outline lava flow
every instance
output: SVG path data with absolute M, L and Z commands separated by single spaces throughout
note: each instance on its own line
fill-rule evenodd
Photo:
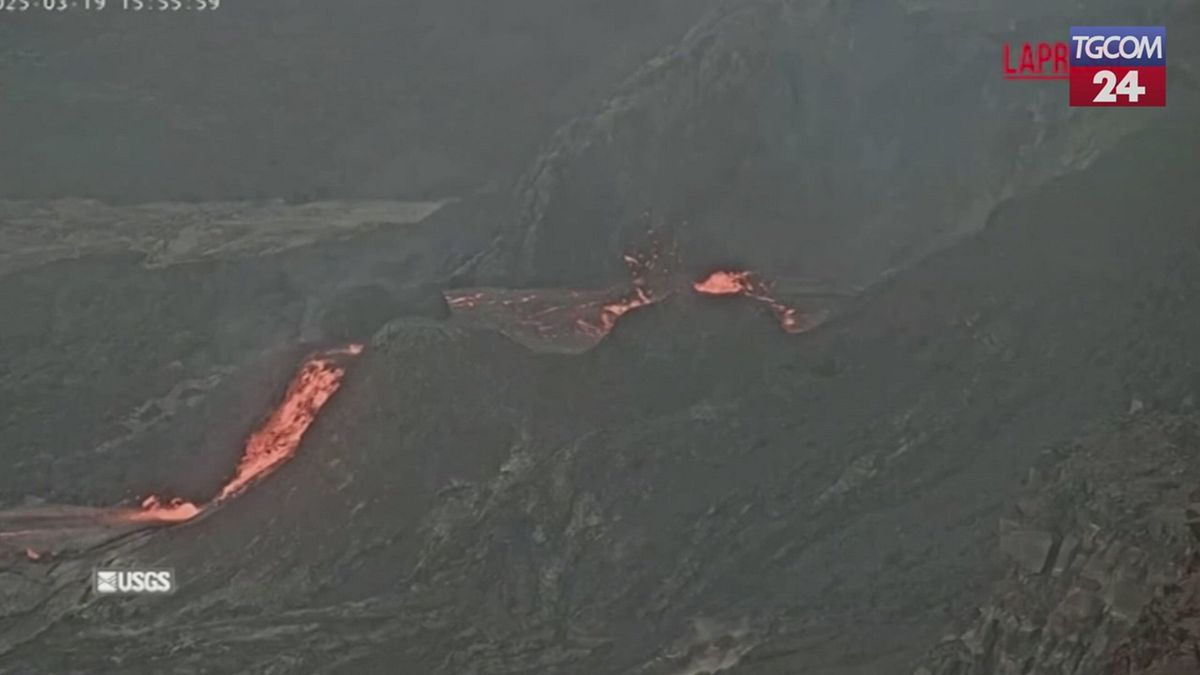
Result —
M 774 285 L 745 270 L 720 270 L 695 283 L 683 279 L 677 272 L 680 266 L 677 251 L 653 238 L 642 251 L 623 257 L 631 276 L 632 285 L 590 290 L 554 288 L 528 289 L 489 288 L 462 289 L 446 292 L 447 301 L 456 322 L 492 328 L 534 351 L 580 353 L 592 348 L 608 335 L 623 316 L 637 309 L 663 301 L 690 285 L 695 292 L 707 296 L 741 296 L 763 303 L 769 308 L 785 332 L 792 334 L 804 333 L 822 324 L 829 314 L 824 310 L 811 313 L 789 305 L 776 298 Z
M 238 494 L 268 475 L 295 455 L 302 439 L 322 408 L 340 387 L 346 370 L 338 357 L 355 356 L 362 352 L 362 345 L 353 344 L 319 353 L 306 359 L 286 390 L 282 401 L 262 425 L 248 438 L 241 458 L 233 476 L 207 504 L 200 505 L 177 498 L 166 500 L 154 495 L 145 498 L 138 509 L 115 512 L 113 519 L 120 522 L 169 524 L 188 521 L 199 515 L 203 510 Z
M 801 333 L 812 327 L 802 320 L 797 309 L 784 304 L 772 296 L 770 284 L 760 279 L 750 271 L 742 270 L 719 270 L 712 273 L 704 279 L 693 284 L 693 290 L 702 295 L 715 296 L 741 296 L 750 298 L 766 304 L 776 317 L 784 331 L 791 333 Z
M 660 246 L 653 246 L 641 252 L 625 256 L 624 261 L 630 272 L 632 285 L 597 289 L 571 289 L 553 288 L 531 289 L 477 288 L 446 292 L 447 301 L 457 321 L 490 327 L 535 351 L 578 353 L 591 349 L 610 333 L 620 318 L 632 311 L 663 300 L 672 294 L 671 280 L 673 251 Z
M 152 495 L 145 498 L 140 504 L 140 508 L 123 516 L 124 520 L 138 522 L 166 523 L 187 521 L 199 515 L 202 508 L 193 503 L 176 497 L 164 503 L 158 496 Z
M 624 259 L 631 273 L 633 284 L 632 290 L 617 300 L 603 305 L 598 318 L 593 322 L 583 318 L 577 319 L 577 324 L 580 329 L 598 339 L 602 339 L 613 329 L 620 318 L 629 312 L 652 304 L 658 300 L 651 289 L 648 280 L 648 272 L 653 270 L 652 260 L 645 260 L 628 254 Z
M 313 357 L 306 361 L 287 389 L 283 401 L 261 428 L 252 434 L 246 444 L 244 453 L 233 478 L 221 490 L 214 500 L 221 501 L 240 492 L 252 483 L 263 478 L 294 455 L 304 435 L 322 408 L 340 387 L 346 369 L 332 358 L 339 355 L 355 356 L 362 352 L 362 345 L 351 346 Z

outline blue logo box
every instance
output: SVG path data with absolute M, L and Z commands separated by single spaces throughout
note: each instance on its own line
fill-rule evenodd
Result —
M 1127 26 L 1070 27 L 1069 60 L 1071 66 L 1089 67 L 1104 66 L 1146 67 L 1165 66 L 1165 27 Z

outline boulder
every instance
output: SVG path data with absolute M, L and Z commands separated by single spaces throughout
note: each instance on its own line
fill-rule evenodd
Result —
M 1024 570 L 1029 573 L 1038 574 L 1044 572 L 1052 559 L 1052 555 L 1056 542 L 1056 536 L 1043 530 L 1012 530 L 1000 536 L 1000 547 L 1003 552 L 1010 557 Z

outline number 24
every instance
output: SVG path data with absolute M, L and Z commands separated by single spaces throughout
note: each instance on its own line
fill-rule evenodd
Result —
M 1138 70 L 1131 70 L 1117 83 L 1116 74 L 1110 70 L 1101 70 L 1096 73 L 1093 79 L 1093 84 L 1102 84 L 1102 87 L 1093 100 L 1094 103 L 1116 103 L 1119 96 L 1127 96 L 1129 103 L 1136 103 L 1142 95 L 1146 93 L 1146 88 L 1139 85 Z

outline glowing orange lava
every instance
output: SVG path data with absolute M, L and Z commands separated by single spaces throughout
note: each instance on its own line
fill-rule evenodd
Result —
M 140 509 L 126 516 L 124 520 L 136 522 L 157 522 L 166 523 L 187 521 L 199 515 L 201 508 L 195 504 L 178 498 L 172 499 L 164 503 L 159 497 L 152 495 L 145 498 L 140 505 Z
M 637 251 L 623 257 L 632 279 L 629 285 L 590 289 L 548 288 L 523 289 L 493 288 L 449 290 L 444 294 L 455 320 L 465 324 L 487 326 L 534 350 L 562 353 L 581 353 L 593 347 L 609 334 L 619 320 L 632 311 L 664 300 L 678 290 L 676 283 L 677 251 L 660 240 L 652 237 Z
M 754 286 L 751 280 L 751 273 L 747 271 L 733 271 L 721 270 L 712 273 L 702 281 L 696 282 L 693 286 L 694 290 L 704 295 L 734 295 L 749 294 L 754 291 Z
M 30 562 L 39 562 L 79 541 L 103 541 L 130 531 L 185 522 L 194 519 L 211 507 L 244 491 L 251 485 L 264 478 L 295 455 L 302 439 L 322 408 L 340 387 L 345 373 L 344 360 L 362 353 L 362 345 L 353 344 L 316 354 L 306 359 L 288 387 L 282 401 L 272 414 L 248 439 L 241 459 L 232 477 L 211 500 L 201 505 L 178 498 L 165 499 L 155 495 L 146 496 L 138 506 L 99 508 L 56 505 L 0 511 L 0 559 L 9 554 L 23 554 Z
M 116 519 L 124 522 L 169 524 L 188 521 L 196 517 L 206 508 L 238 494 L 254 483 L 268 475 L 295 455 L 302 439 L 322 408 L 340 387 L 346 370 L 338 361 L 338 357 L 357 356 L 364 350 L 362 345 L 352 344 L 325 351 L 306 360 L 289 385 L 281 402 L 268 419 L 247 440 L 243 454 L 233 476 L 208 504 L 200 505 L 177 498 L 166 500 L 155 495 L 146 496 L 138 509 L 120 513 Z
M 595 323 L 582 318 L 576 321 L 580 329 L 596 338 L 603 338 L 612 330 L 620 318 L 633 310 L 653 304 L 663 299 L 666 295 L 655 290 L 661 280 L 655 278 L 670 270 L 662 261 L 667 257 L 659 250 L 657 242 L 652 242 L 652 247 L 646 252 L 640 255 L 624 255 L 624 261 L 631 274 L 633 289 L 617 301 L 608 303 L 601 307 L 600 313 Z
M 802 333 L 808 328 L 802 320 L 797 309 L 786 305 L 771 296 L 771 285 L 755 276 L 752 272 L 744 270 L 719 270 L 712 273 L 704 279 L 693 284 L 693 288 L 697 293 L 710 296 L 744 296 L 766 304 L 775 316 L 782 328 L 789 333 Z
M 352 345 L 310 358 L 305 362 L 289 386 L 282 402 L 262 426 L 249 437 L 244 453 L 233 477 L 216 496 L 215 501 L 221 501 L 242 491 L 249 485 L 267 475 L 294 455 L 304 435 L 322 408 L 340 387 L 346 369 L 330 357 L 341 355 L 359 355 L 362 350 L 362 345 Z
M 629 295 L 617 301 L 604 305 L 597 320 L 597 324 L 581 318 L 577 320 L 577 324 L 581 330 L 598 338 L 606 336 L 614 327 L 619 319 L 630 311 L 652 304 L 657 301 L 647 289 L 635 286 Z

